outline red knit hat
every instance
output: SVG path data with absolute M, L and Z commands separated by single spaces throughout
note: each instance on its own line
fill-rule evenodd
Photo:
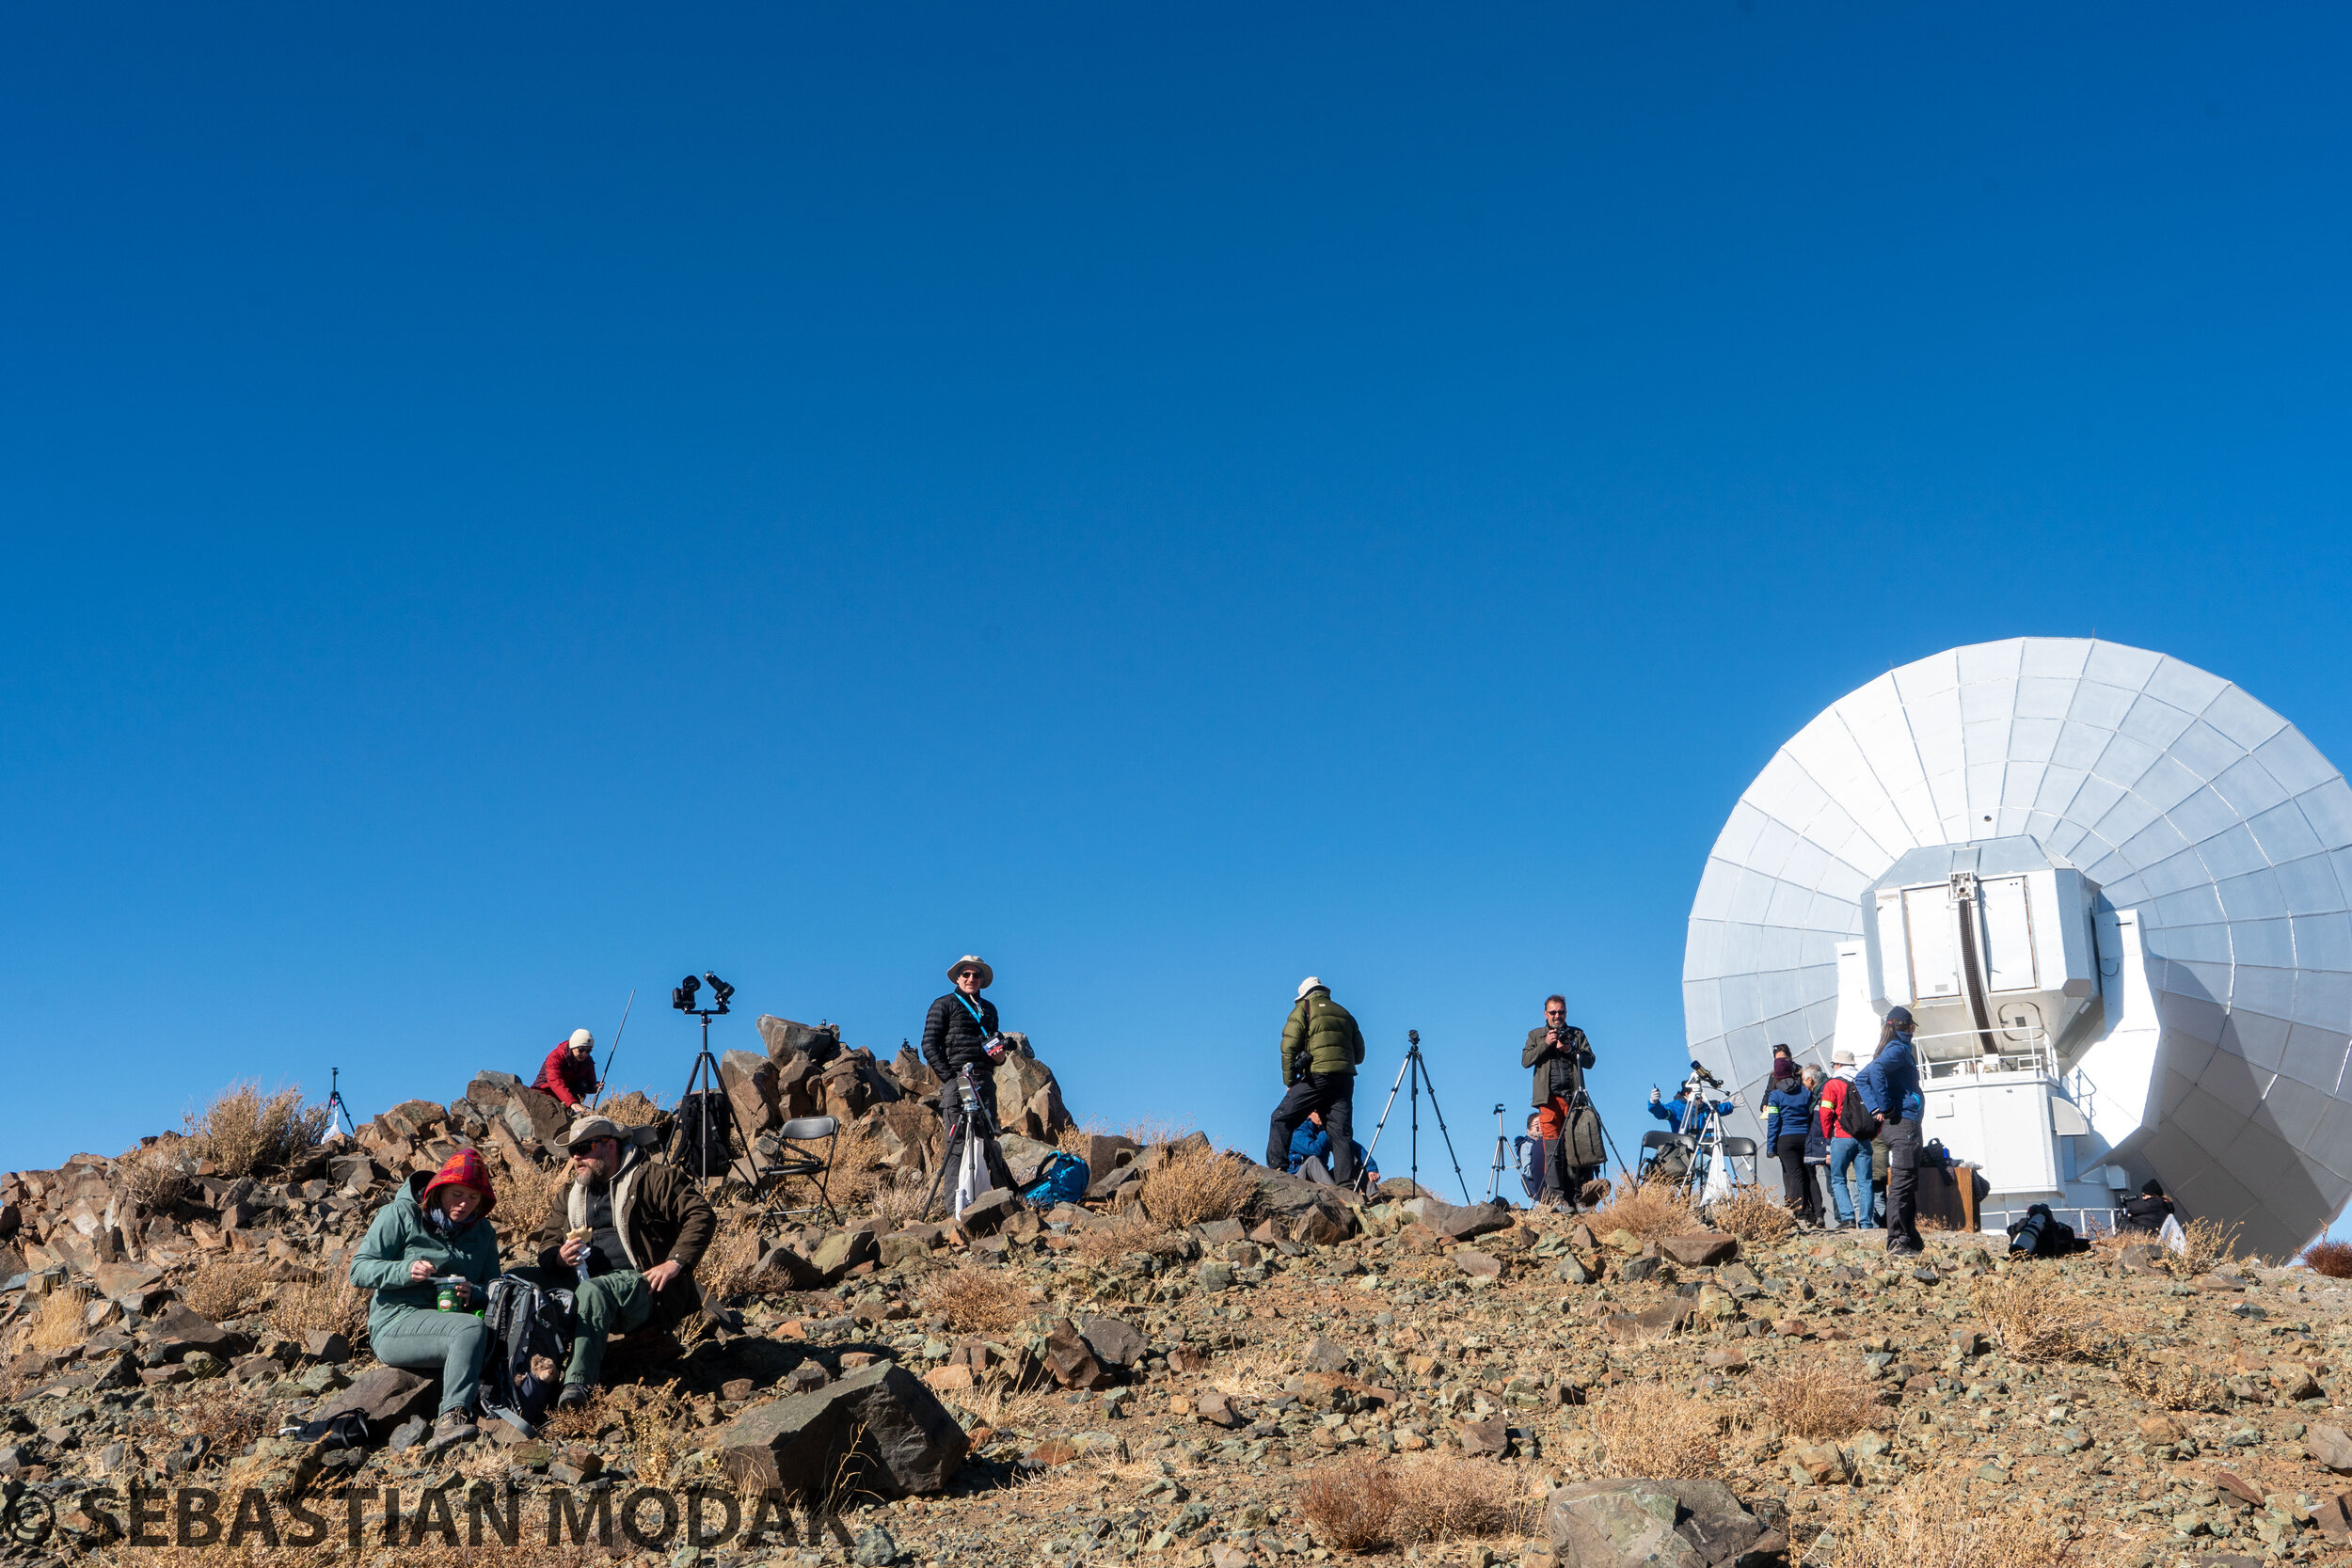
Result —
M 446 1185 L 461 1185 L 475 1191 L 483 1200 L 480 1213 L 486 1216 L 495 1206 L 496 1196 L 485 1164 L 473 1148 L 461 1148 L 447 1160 L 425 1188 L 420 1199 L 421 1205 L 429 1202 L 434 1190 Z

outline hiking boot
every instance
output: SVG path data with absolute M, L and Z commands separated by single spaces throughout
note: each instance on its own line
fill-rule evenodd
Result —
M 591 1391 L 589 1386 L 578 1383 L 572 1383 L 563 1386 L 556 1402 L 556 1407 L 559 1411 L 576 1409 L 585 1405 L 590 1399 Z
M 477 1428 L 469 1416 L 461 1411 L 450 1411 L 439 1417 L 426 1445 L 428 1451 L 436 1451 L 460 1442 L 469 1440 L 477 1435 Z

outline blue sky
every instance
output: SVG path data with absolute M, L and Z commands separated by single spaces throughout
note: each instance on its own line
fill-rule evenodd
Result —
M 1626 8 L 711 8 L 687 16 L 599 7 L 353 17 L 304 8 L 14 8 L 0 26 L 0 492 L 9 562 L 0 591 L 0 1169 L 118 1150 L 242 1076 L 323 1090 L 331 1065 L 362 1113 L 535 1059 L 578 1023 L 607 1038 L 630 987 L 640 994 L 615 1079 L 675 1093 L 692 1035 L 662 1004 L 679 973 L 713 966 L 742 992 L 713 1043 L 751 1044 L 754 1011 L 834 1020 L 885 1055 L 915 1032 L 955 954 L 988 955 L 1007 1025 L 1029 1032 L 1083 1118 L 1187 1120 L 1248 1149 L 1279 1091 L 1272 1044 L 1301 974 L 1326 976 L 1375 1042 L 1358 1105 L 1368 1123 L 1415 1027 L 1477 1187 L 1501 1102 L 1524 1115 L 1517 1043 L 1555 988 L 1594 1037 L 1619 1141 L 1680 1058 L 1682 927 L 1708 844 L 1771 751 L 1825 704 L 1890 666 L 1951 644 L 2026 633 L 2100 636 L 2164 650 L 2241 683 L 2345 762 L 2347 402 L 2345 16 L 2321 8 L 2005 7 L 1943 13 L 1756 4 Z

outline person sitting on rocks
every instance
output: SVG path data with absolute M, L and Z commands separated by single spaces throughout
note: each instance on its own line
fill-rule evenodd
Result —
M 436 1449 L 476 1435 L 471 1414 L 490 1336 L 481 1315 L 490 1283 L 499 1274 L 499 1243 L 487 1217 L 495 1206 L 495 1193 L 480 1155 L 469 1148 L 453 1154 L 435 1175 L 415 1172 L 375 1214 L 349 1267 L 351 1285 L 374 1291 L 368 1321 L 369 1342 L 377 1359 L 386 1365 L 439 1373 L 443 1379 L 439 1416 L 428 1444 Z M 442 1310 L 444 1280 L 451 1307 Z
M 580 1027 L 549 1053 L 532 1086 L 550 1094 L 569 1110 L 576 1110 L 600 1087 L 595 1071 L 594 1040 L 591 1031 Z
M 1332 1141 L 1320 1111 L 1309 1111 L 1308 1119 L 1292 1134 L 1287 1170 L 1291 1174 L 1299 1175 L 1309 1160 L 1316 1161 L 1320 1172 L 1328 1180 L 1333 1152 Z M 1378 1171 L 1361 1144 L 1350 1139 L 1359 1188 L 1366 1188 L 1379 1180 Z
M 672 1330 L 702 1304 L 691 1275 L 716 1228 L 712 1209 L 691 1179 L 634 1142 L 611 1118 L 591 1115 L 575 1122 L 566 1133 L 570 1180 L 558 1191 L 533 1241 L 539 1250 L 536 1268 L 515 1271 L 543 1286 L 575 1291 L 575 1334 L 557 1402 L 559 1410 L 582 1405 L 599 1378 L 607 1338 L 654 1323 Z

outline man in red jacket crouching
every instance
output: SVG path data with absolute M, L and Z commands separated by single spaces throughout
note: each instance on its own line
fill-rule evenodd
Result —
M 566 1107 L 578 1107 L 599 1088 L 595 1071 L 593 1037 L 589 1029 L 576 1029 L 566 1041 L 561 1042 L 548 1053 L 532 1086 L 552 1095 Z

